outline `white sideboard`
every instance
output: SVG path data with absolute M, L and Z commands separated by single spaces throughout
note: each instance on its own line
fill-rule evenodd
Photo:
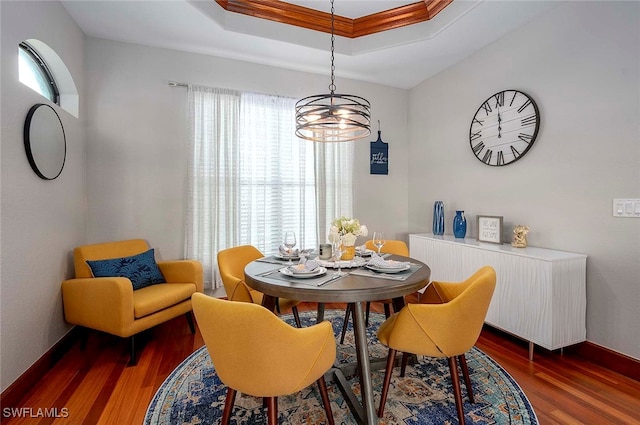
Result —
M 497 277 L 496 288 L 485 321 L 488 324 L 529 341 L 529 358 L 533 358 L 534 344 L 553 350 L 584 341 L 586 337 L 586 255 L 533 247 L 515 248 L 508 244 L 501 245 L 481 242 L 471 238 L 459 239 L 449 235 L 437 236 L 430 234 L 410 234 L 410 252 L 412 257 L 425 263 L 431 268 L 431 281 L 463 281 L 483 265 L 491 265 L 496 271 Z

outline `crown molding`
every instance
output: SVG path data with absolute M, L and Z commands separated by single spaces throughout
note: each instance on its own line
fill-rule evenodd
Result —
M 454 0 L 425 0 L 353 19 L 337 15 L 334 16 L 334 34 L 340 36 L 352 39 L 414 24 L 430 20 Z M 214 0 L 227 11 L 327 33 L 331 33 L 331 14 L 278 0 Z

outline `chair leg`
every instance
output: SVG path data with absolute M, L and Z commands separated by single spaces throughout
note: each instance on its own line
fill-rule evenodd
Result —
M 135 347 L 135 336 L 133 335 L 129 337 L 129 349 L 130 353 L 129 366 L 135 366 L 137 363 Z
M 369 326 L 369 322 L 370 310 L 371 302 L 367 301 L 366 303 L 365 322 L 365 327 L 367 327 Z
M 327 417 L 328 425 L 334 425 L 334 420 L 331 407 L 326 384 L 324 377 L 325 376 L 321 376 L 317 381 L 321 396 L 323 404 Z
M 392 372 L 396 354 L 396 350 L 390 348 L 386 364 L 385 376 L 384 379 L 379 408 L 377 414 L 378 418 L 382 418 L 384 414 L 384 409 L 386 402 Z
M 458 419 L 460 425 L 465 425 L 465 421 L 459 378 L 456 359 L 455 357 L 449 357 L 448 361 L 451 377 L 455 400 L 457 412 Z
M 390 304 L 388 303 L 384 303 L 384 310 L 385 318 L 389 318 L 391 314 L 390 309 Z
M 297 328 L 302 328 L 301 322 L 297 306 L 293 306 L 292 309 L 292 313 L 293 311 L 294 318 Z
M 190 330 L 192 334 L 195 334 L 195 329 L 192 312 L 190 311 L 185 314 Z
M 466 360 L 465 354 L 460 354 L 457 358 L 461 368 L 470 403 L 475 404 L 473 393 L 469 372 Z
M 229 425 L 232 411 L 235 400 L 236 394 L 236 390 L 232 389 L 233 388 L 227 387 L 227 394 L 223 414 L 221 425 Z
M 278 415 L 277 408 L 277 397 L 267 397 L 267 405 L 268 421 L 268 425 L 277 425 L 277 419 Z
M 409 353 L 405 352 L 403 352 L 401 366 L 401 370 L 400 377 L 404 377 L 405 375 L 406 367 L 408 363 L 409 357 Z
M 79 336 L 80 342 L 80 348 L 83 352 L 86 348 L 88 340 L 90 330 L 87 328 L 77 325 L 77 331 Z
M 344 344 L 344 340 L 350 316 L 351 316 L 353 311 L 353 307 L 354 307 L 352 303 L 348 303 L 346 308 L 344 321 L 343 324 L 341 335 L 340 344 Z

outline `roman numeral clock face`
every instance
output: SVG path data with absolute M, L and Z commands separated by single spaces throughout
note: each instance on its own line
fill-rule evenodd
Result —
M 503 166 L 515 162 L 529 151 L 536 139 L 540 122 L 539 110 L 535 102 L 525 93 L 515 90 L 506 90 L 497 93 L 486 100 L 478 109 L 471 123 L 470 130 L 470 146 L 475 156 L 486 165 L 495 166 Z

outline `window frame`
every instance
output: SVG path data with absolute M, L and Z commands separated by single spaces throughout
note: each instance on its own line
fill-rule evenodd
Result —
M 38 51 L 29 44 L 25 42 L 21 42 L 19 45 L 19 49 L 22 49 L 27 55 L 31 57 L 47 80 L 48 80 L 50 89 L 50 94 L 54 97 L 44 96 L 49 100 L 58 105 L 60 105 L 60 92 L 57 84 L 50 69 Z

